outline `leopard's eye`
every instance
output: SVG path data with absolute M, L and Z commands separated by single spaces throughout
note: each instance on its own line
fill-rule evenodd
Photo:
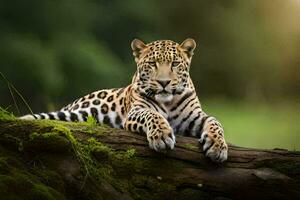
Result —
M 177 67 L 180 63 L 181 62 L 175 61 L 172 62 L 172 67 Z
M 156 62 L 155 62 L 149 61 L 151 62 L 146 62 L 151 66 L 156 67 Z

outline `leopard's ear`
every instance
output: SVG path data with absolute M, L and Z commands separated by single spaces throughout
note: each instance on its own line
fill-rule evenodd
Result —
M 196 47 L 196 43 L 194 39 L 189 38 L 185 40 L 180 44 L 180 46 L 184 53 L 185 52 L 187 54 L 188 58 L 191 58 L 193 55 L 194 50 Z
M 142 41 L 138 39 L 134 39 L 131 44 L 131 47 L 133 51 L 133 54 L 136 60 L 138 60 L 141 54 L 142 50 L 146 48 L 146 46 L 143 41 Z

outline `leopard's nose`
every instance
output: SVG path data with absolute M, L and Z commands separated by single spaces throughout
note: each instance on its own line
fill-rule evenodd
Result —
M 158 83 L 164 88 L 172 81 L 170 80 L 157 80 Z

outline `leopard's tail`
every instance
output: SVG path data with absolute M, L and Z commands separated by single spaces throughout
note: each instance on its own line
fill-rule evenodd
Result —
M 32 114 L 28 114 L 20 117 L 20 119 L 27 120 L 37 120 L 46 119 L 53 120 L 70 121 L 86 121 L 84 120 L 86 116 L 80 116 L 79 118 L 78 114 L 72 113 L 74 112 L 66 111 L 62 111 L 62 110 L 60 111 L 46 113 Z

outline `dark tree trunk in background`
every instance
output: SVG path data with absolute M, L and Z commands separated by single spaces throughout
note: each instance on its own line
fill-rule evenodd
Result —
M 205 158 L 197 143 L 197 139 L 178 136 L 175 150 L 162 153 L 157 153 L 149 149 L 145 137 L 121 130 L 112 129 L 105 126 L 98 126 L 86 124 L 82 124 L 37 121 L 33 122 L 14 120 L 1 120 L 0 125 L 0 191 L 1 199 L 12 199 L 16 197 L 20 199 L 34 199 L 38 198 L 51 199 L 300 199 L 300 152 L 293 152 L 279 149 L 271 150 L 252 149 L 233 146 L 229 148 L 229 160 L 222 164 L 213 163 Z

